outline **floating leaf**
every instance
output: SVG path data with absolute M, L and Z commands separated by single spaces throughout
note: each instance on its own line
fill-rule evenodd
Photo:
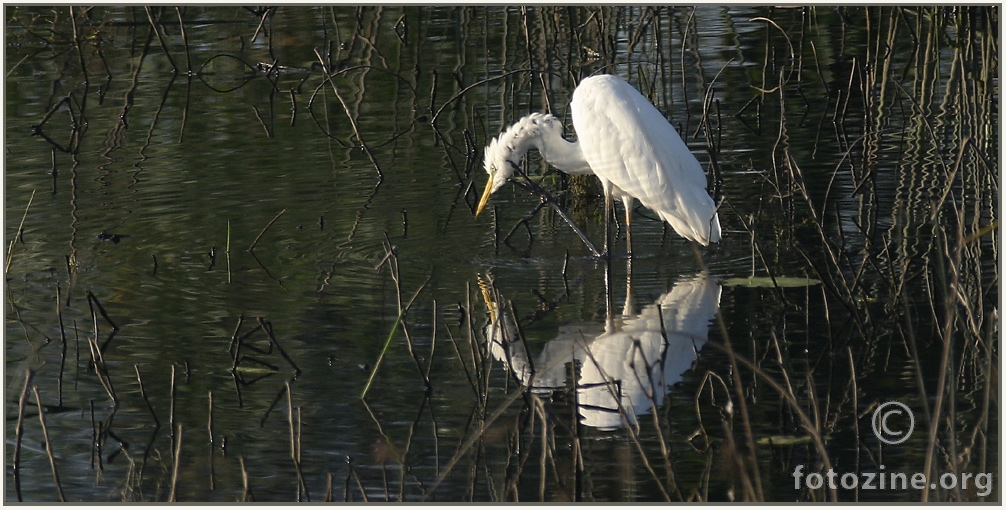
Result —
M 806 277 L 775 277 L 774 279 L 770 277 L 749 277 L 747 278 L 730 278 L 720 283 L 724 286 L 761 287 L 805 287 L 820 284 L 820 280 L 813 279 Z
M 238 365 L 235 370 L 245 377 L 256 376 L 260 376 L 277 373 L 278 369 L 276 367 L 266 366 L 244 366 Z
M 777 435 L 760 438 L 755 443 L 761 446 L 792 446 L 802 444 L 807 444 L 811 442 L 811 436 Z

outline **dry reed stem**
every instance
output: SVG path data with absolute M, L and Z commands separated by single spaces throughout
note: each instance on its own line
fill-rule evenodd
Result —
M 243 454 L 238 456 L 242 479 L 242 496 L 240 500 L 242 502 L 250 502 L 255 500 L 250 487 L 249 476 L 245 464 L 245 459 Z
M 293 462 L 297 474 L 298 484 L 297 501 L 310 501 L 310 497 L 308 491 L 301 466 L 299 450 L 299 442 L 300 440 L 297 428 L 295 424 L 294 409 L 292 401 L 292 396 L 291 381 L 287 380 L 285 384 L 287 399 L 287 409 L 289 430 L 290 452 L 290 457 Z
M 12 456 L 12 474 L 16 498 L 18 502 L 22 501 L 20 467 L 20 454 L 22 441 L 24 413 L 27 401 L 30 384 L 34 374 L 34 370 L 28 369 L 25 374 L 25 382 L 18 403 L 18 415 L 15 432 L 15 439 Z
M 160 423 L 148 398 L 146 394 L 139 369 L 138 364 L 134 364 L 134 368 L 137 378 L 139 389 L 140 395 L 148 409 L 155 423 L 155 428 L 160 428 Z
M 174 61 L 161 34 L 161 32 L 157 27 L 157 23 L 154 19 L 151 11 L 151 7 L 147 6 L 144 7 L 147 18 L 150 24 L 150 30 L 156 34 L 161 47 L 164 53 L 172 67 L 174 75 L 178 73 L 178 67 Z
M 170 374 L 169 401 L 169 426 L 171 442 L 171 451 L 175 451 L 177 438 L 175 433 L 176 429 L 175 426 L 176 392 L 175 375 L 176 377 L 176 367 L 172 362 Z
M 292 368 L 294 368 L 295 373 L 294 377 L 299 376 L 302 372 L 298 366 L 280 345 L 273 332 L 271 322 L 267 321 L 261 317 L 257 317 L 258 324 L 266 333 L 270 341 L 270 345 L 275 347 L 283 358 L 289 363 Z
M 170 491 L 168 498 L 168 502 L 177 502 L 177 485 L 180 469 L 180 460 L 182 445 L 182 440 L 183 428 L 181 422 L 177 426 L 177 431 L 174 435 L 175 439 L 173 454 L 173 462 Z
M 11 265 L 14 246 L 17 240 L 20 239 L 23 233 L 23 229 L 25 220 L 34 198 L 36 190 L 33 189 L 32 193 L 27 204 L 16 233 L 11 239 L 7 255 L 7 262 L 5 266 L 5 276 L 9 274 L 10 265 Z
M 213 428 L 213 391 L 209 389 L 208 394 L 208 407 L 207 428 L 209 443 L 211 447 L 211 452 L 213 446 L 215 442 Z
M 343 108 L 348 120 L 357 139 L 366 154 L 374 166 L 378 176 L 378 182 L 383 181 L 383 175 L 380 166 L 371 150 L 360 133 L 357 123 L 348 106 L 343 99 L 335 83 L 332 79 L 332 73 L 319 52 L 315 47 L 314 52 L 323 69 L 327 81 L 331 86 L 334 94 Z
M 43 434 L 45 448 L 50 464 L 53 478 L 59 498 L 61 502 L 66 502 L 59 476 L 52 448 L 52 444 L 48 432 L 43 405 L 42 405 L 37 386 L 33 386 L 32 391 L 36 400 L 36 404 L 38 409 L 40 423 Z
M 288 209 L 284 208 L 269 221 L 263 228 L 247 249 L 248 252 L 253 252 L 256 246 L 264 234 Z

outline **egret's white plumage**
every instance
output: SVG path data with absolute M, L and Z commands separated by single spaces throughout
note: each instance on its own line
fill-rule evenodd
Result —
M 612 75 L 599 75 L 584 79 L 574 91 L 571 103 L 572 118 L 578 141 L 570 142 L 562 138 L 562 122 L 552 115 L 535 113 L 523 118 L 490 142 L 485 151 L 485 168 L 490 177 L 476 213 L 483 209 L 489 197 L 511 177 L 528 150 L 535 147 L 549 164 L 568 174 L 595 174 L 601 182 L 607 200 L 618 198 L 625 203 L 628 222 L 634 199 L 653 210 L 682 236 L 705 245 L 720 241 L 721 231 L 715 204 L 706 190 L 706 177 L 698 161 L 663 115 L 637 90 L 622 78 Z

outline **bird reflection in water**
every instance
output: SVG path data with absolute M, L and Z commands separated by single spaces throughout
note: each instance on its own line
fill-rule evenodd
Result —
M 702 272 L 696 276 L 679 280 L 654 303 L 635 313 L 631 310 L 631 298 L 626 298 L 626 307 L 620 317 L 609 317 L 605 324 L 577 323 L 563 326 L 556 338 L 548 342 L 540 354 L 532 358 L 519 336 L 515 320 L 488 283 L 479 278 L 479 284 L 490 315 L 486 335 L 492 356 L 503 363 L 514 377 L 536 394 L 548 394 L 565 386 L 567 363 L 574 362 L 580 367 L 576 386 L 578 411 L 582 424 L 601 429 L 611 429 L 636 422 L 638 416 L 648 413 L 653 407 L 662 405 L 665 396 L 691 367 L 708 338 L 709 327 L 718 310 L 721 285 Z

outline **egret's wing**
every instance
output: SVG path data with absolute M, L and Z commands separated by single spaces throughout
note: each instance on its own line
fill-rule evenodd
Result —
M 706 178 L 701 166 L 677 133 L 658 110 L 633 87 L 621 78 L 611 75 L 600 75 L 585 79 L 574 92 L 572 103 L 572 117 L 581 150 L 594 173 L 657 212 L 683 236 L 704 243 L 719 240 L 718 220 L 711 233 L 711 221 L 715 213 L 715 205 L 706 190 Z

